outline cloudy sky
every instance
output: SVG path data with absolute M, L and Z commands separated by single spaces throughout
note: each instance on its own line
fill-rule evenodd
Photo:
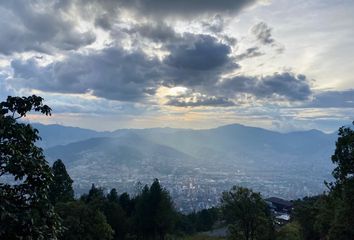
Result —
M 7 95 L 23 95 L 36 94 L 42 96 L 53 109 L 53 116 L 49 118 L 36 115 L 30 115 L 31 121 L 84 127 L 101 130 L 111 130 L 123 128 L 170 127 L 197 128 L 208 128 L 233 123 L 238 123 L 283 131 L 317 128 L 328 132 L 354 120 L 354 1 L 348 0 L 178 0 L 20 0 L 0 1 L 0 98 L 5 99 Z

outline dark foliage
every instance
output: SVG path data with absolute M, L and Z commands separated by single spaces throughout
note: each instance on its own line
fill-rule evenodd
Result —
M 193 234 L 199 232 L 203 232 L 210 231 L 214 226 L 217 222 L 221 220 L 219 215 L 220 209 L 214 207 L 209 209 L 204 209 L 198 212 L 194 212 L 185 215 L 180 213 L 179 212 L 176 224 L 176 231 L 181 233 L 188 234 Z
M 273 223 L 269 209 L 265 201 L 262 199 L 260 194 L 246 188 L 234 186 L 229 192 L 224 192 L 221 200 L 223 216 L 228 224 L 229 222 L 229 231 L 232 238 L 237 239 L 251 240 L 266 239 L 272 239 L 273 235 Z
M 74 191 L 72 185 L 73 181 L 70 177 L 66 170 L 66 168 L 62 161 L 59 159 L 55 161 L 52 167 L 53 180 L 49 188 L 49 198 L 52 203 L 55 204 L 58 202 L 65 202 L 72 201 L 74 198 Z
M 0 239 L 56 239 L 60 228 L 58 218 L 54 211 L 53 207 L 48 199 L 48 187 L 52 180 L 52 175 L 51 170 L 43 154 L 43 150 L 35 145 L 36 141 L 40 139 L 37 129 L 32 128 L 29 124 L 19 123 L 17 120 L 32 111 L 39 112 L 46 115 L 50 115 L 51 109 L 42 103 L 43 99 L 34 95 L 29 97 L 8 97 L 6 101 L 0 103 L 0 177 L 7 178 L 7 182 L 0 182 Z
M 338 133 L 339 137 L 336 143 L 336 148 L 331 160 L 336 166 L 332 173 L 335 181 L 331 183 L 325 183 L 329 187 L 329 191 L 320 196 L 299 200 L 295 202 L 294 214 L 293 219 L 300 224 L 303 237 L 306 240 L 326 239 L 333 240 L 345 240 L 354 239 L 354 151 L 354 131 L 349 127 L 341 127 Z
M 75 202 L 63 203 L 57 203 L 56 209 L 62 220 L 64 229 L 63 233 L 60 237 L 61 240 L 109 240 L 113 239 L 113 231 L 110 225 L 107 223 L 106 218 L 101 212 L 80 201 L 73 201 Z

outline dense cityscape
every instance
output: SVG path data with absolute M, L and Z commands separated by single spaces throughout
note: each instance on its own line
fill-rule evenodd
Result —
M 206 172 L 199 169 L 194 169 L 182 175 L 178 175 L 156 176 L 159 180 L 162 186 L 166 188 L 170 193 L 178 210 L 182 212 L 190 212 L 212 207 L 217 206 L 220 202 L 221 192 L 229 190 L 232 186 L 237 185 L 250 188 L 260 193 L 265 197 L 270 197 L 274 196 L 289 200 L 293 200 L 309 196 L 313 196 L 326 190 L 323 183 L 325 179 L 320 177 L 308 176 L 291 176 L 287 173 L 274 172 L 269 174 L 258 172 L 254 172 L 248 175 L 240 170 L 233 172 Z M 93 177 L 85 179 L 75 179 L 74 186 L 78 195 L 86 193 L 93 183 L 98 186 L 105 188 L 108 192 L 111 188 L 115 188 L 120 192 L 127 192 L 133 195 L 139 192 L 145 184 L 150 184 L 154 177 L 149 174 L 143 175 L 134 175 L 134 172 L 125 173 L 124 169 L 120 169 L 119 177 L 115 178 L 111 175 Z M 326 179 L 331 178 L 329 173 Z M 137 170 L 135 174 L 139 174 Z

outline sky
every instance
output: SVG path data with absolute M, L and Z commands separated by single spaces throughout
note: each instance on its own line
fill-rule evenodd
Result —
M 33 114 L 28 116 L 30 122 L 51 123 L 101 130 L 113 130 L 123 128 L 138 128 L 165 127 L 201 129 L 236 123 L 282 131 L 314 129 L 330 132 L 354 120 L 354 14 L 354 1 L 348 0 L 192 0 L 32 0 L 0 1 L 0 99 L 5 100 L 8 95 L 17 96 L 38 95 L 44 97 L 45 101 L 53 110 L 53 115 L 49 117 Z

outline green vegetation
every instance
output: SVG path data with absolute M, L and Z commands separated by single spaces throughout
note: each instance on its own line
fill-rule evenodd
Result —
M 235 186 L 229 191 L 222 194 L 220 207 L 208 209 L 186 215 L 177 212 L 168 191 L 162 187 L 156 178 L 150 186 L 146 185 L 134 196 L 124 193 L 119 194 L 115 188 L 108 193 L 93 184 L 89 192 L 78 199 L 74 199 L 73 183 L 62 161 L 57 159 L 51 168 L 44 158 L 42 150 L 34 144 L 39 138 L 38 131 L 27 124 L 17 121 L 31 111 L 39 112 L 49 116 L 52 110 L 42 103 L 43 98 L 35 96 L 28 97 L 10 97 L 0 104 L 0 177 L 11 179 L 0 183 L 0 239 L 12 240 L 19 239 L 31 240 L 52 239 L 68 240 L 81 239 L 89 240 L 150 239 L 187 239 L 192 240 L 205 239 L 224 239 L 210 236 L 207 233 L 217 225 L 228 227 L 228 239 L 249 240 L 265 240 L 269 239 L 286 240 L 349 240 L 354 238 L 354 131 L 348 127 L 339 128 L 339 134 L 332 160 L 336 166 L 333 172 L 334 182 L 326 183 L 329 191 L 319 196 L 309 197 L 295 201 L 290 223 L 283 226 L 276 226 L 273 217 L 261 195 L 249 189 Z
M 189 235 L 194 234 L 198 232 L 203 232 L 211 230 L 216 223 L 220 218 L 220 212 L 218 208 L 211 208 L 209 209 L 204 209 L 198 212 L 193 212 L 189 214 L 185 215 L 180 213 L 179 212 L 176 224 L 176 231 L 182 234 L 187 234 Z
M 65 202 L 70 201 L 74 199 L 74 191 L 72 185 L 73 181 L 70 177 L 66 170 L 66 168 L 62 161 L 59 159 L 53 163 L 52 170 L 53 177 L 52 181 L 49 186 L 50 189 L 49 194 L 49 198 L 52 203 L 55 204 L 58 202 Z
M 234 186 L 229 192 L 224 192 L 221 201 L 223 215 L 229 224 L 229 229 L 232 239 L 246 240 L 265 239 L 273 239 L 273 223 L 270 212 L 266 203 L 261 197 L 260 193 L 254 193 L 253 191 L 246 188 L 238 187 Z
M 113 231 L 111 227 L 107 222 L 105 217 L 103 213 L 79 201 L 72 201 L 74 202 L 62 203 L 57 203 L 56 210 L 61 218 L 63 226 L 63 232 L 59 235 L 59 239 L 66 240 L 94 240 L 98 239 L 107 240 L 113 239 Z
M 50 115 L 51 109 L 42 103 L 43 98 L 35 96 L 28 97 L 8 97 L 6 101 L 0 103 L 0 177 L 12 177 L 13 184 L 0 182 L 0 239 L 55 239 L 60 229 L 59 220 L 48 197 L 49 194 L 48 187 L 52 181 L 52 175 L 51 170 L 44 157 L 42 149 L 36 146 L 35 142 L 40 138 L 37 130 L 32 128 L 29 124 L 20 123 L 17 121 L 31 111 L 39 112 L 46 115 Z
M 298 223 L 296 222 L 291 222 L 291 223 L 284 225 L 286 226 L 281 227 L 277 233 L 277 235 L 276 240 L 299 240 L 303 239 L 301 235 L 301 229 Z
M 338 133 L 339 137 L 336 143 L 336 148 L 331 160 L 336 166 L 332 173 L 335 181 L 331 183 L 326 183 L 329 189 L 328 193 L 315 197 L 302 199 L 295 202 L 294 214 L 293 218 L 300 224 L 303 239 L 307 240 L 314 239 L 345 240 L 354 239 L 354 151 L 354 131 L 348 127 L 341 127 Z

